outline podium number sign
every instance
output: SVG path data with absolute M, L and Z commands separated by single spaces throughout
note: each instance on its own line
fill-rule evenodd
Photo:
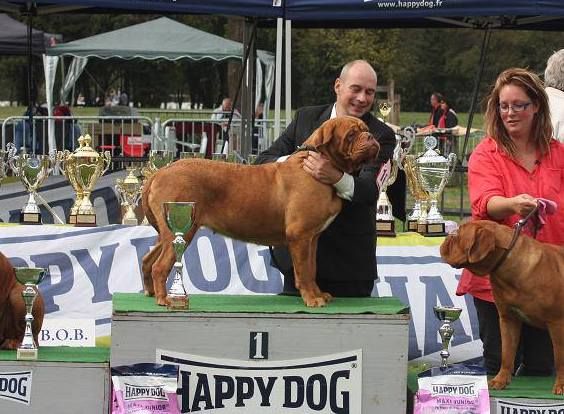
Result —
M 250 332 L 250 336 L 249 359 L 268 359 L 268 332 Z

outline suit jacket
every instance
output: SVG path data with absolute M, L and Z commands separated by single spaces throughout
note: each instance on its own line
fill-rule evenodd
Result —
M 333 222 L 320 236 L 317 251 L 317 280 L 323 279 L 332 281 L 371 280 L 377 279 L 375 251 L 375 205 L 378 195 L 375 179 L 380 166 L 391 158 L 395 144 L 395 135 L 389 127 L 368 113 L 362 119 L 380 144 L 380 150 L 376 164 L 364 166 L 354 178 L 354 195 L 351 201 L 343 200 L 343 209 Z M 322 123 L 330 118 L 332 105 L 306 107 L 298 110 L 292 122 L 270 148 L 260 154 L 255 163 L 272 162 L 282 156 L 293 153 Z M 286 277 L 293 274 L 291 260 L 286 250 L 274 248 L 274 265 L 278 267 Z M 391 202 L 394 203 L 394 192 L 391 185 L 388 190 L 391 194 Z M 404 181 L 403 198 L 405 200 L 405 183 Z M 405 209 L 405 202 L 399 207 Z

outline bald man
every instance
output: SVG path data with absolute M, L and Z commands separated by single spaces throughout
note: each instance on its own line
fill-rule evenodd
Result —
M 282 162 L 291 154 L 327 119 L 348 115 L 362 119 L 380 144 L 380 152 L 376 164 L 364 166 L 356 177 L 339 170 L 320 154 L 310 151 L 303 168 L 318 180 L 335 188 L 336 194 L 344 200 L 342 211 L 320 236 L 317 249 L 317 282 L 322 290 L 338 297 L 365 297 L 371 295 L 377 275 L 375 251 L 376 243 L 375 218 L 375 205 L 378 195 L 375 179 L 380 167 L 391 158 L 395 144 L 395 136 L 393 131 L 370 113 L 374 102 L 377 83 L 377 74 L 371 65 L 362 59 L 346 63 L 334 84 L 336 101 L 328 105 L 307 107 L 297 110 L 293 121 L 271 147 L 259 155 L 255 163 Z M 272 264 L 284 274 L 284 294 L 296 294 L 291 258 L 285 247 L 275 247 L 272 251 Z M 388 194 L 394 208 L 394 216 L 405 219 L 405 180 L 401 180 L 398 173 L 399 181 L 388 189 Z

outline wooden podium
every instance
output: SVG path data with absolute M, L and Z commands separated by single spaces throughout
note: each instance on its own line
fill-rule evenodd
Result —
M 40 347 L 37 361 L 24 361 L 16 360 L 16 351 L 0 351 L 0 413 L 32 413 L 36 414 L 51 413 L 62 413 L 101 414 L 109 412 L 110 390 L 109 348 Z
M 183 395 L 202 388 L 202 378 L 211 395 L 200 395 L 201 405 L 192 406 L 191 411 L 211 408 L 218 400 L 218 393 L 222 393 L 218 402 L 228 408 L 237 396 L 247 396 L 248 400 L 238 402 L 247 404 L 248 412 L 261 412 L 261 404 L 255 405 L 249 394 L 249 383 L 258 394 L 259 374 L 270 379 L 273 390 L 268 398 L 269 408 L 263 412 L 333 412 L 330 407 L 350 403 L 350 413 L 404 413 L 406 404 L 409 309 L 395 298 L 337 298 L 324 308 L 306 308 L 299 297 L 264 295 L 191 295 L 190 300 L 191 309 L 186 312 L 174 312 L 155 305 L 154 298 L 147 298 L 140 294 L 116 294 L 113 299 L 111 366 L 156 361 L 157 349 L 164 350 L 177 356 L 166 361 L 186 361 L 177 355 L 189 355 L 200 368 L 197 386 L 184 386 L 180 391 L 181 405 L 187 408 L 198 402 L 194 395 Z M 340 361 L 347 368 L 328 374 L 326 360 L 331 362 Z M 220 365 L 229 367 L 233 373 L 233 380 L 224 371 L 218 376 Z M 245 383 L 247 388 L 230 391 L 229 384 Z M 181 377 L 194 379 L 197 374 L 184 371 L 181 365 Z M 246 412 L 245 408 L 236 408 L 225 412 Z M 341 357 L 342 353 L 356 355 L 350 359 Z M 348 380 L 354 375 L 361 381 L 353 383 Z M 220 378 L 226 383 L 218 385 L 214 379 Z M 256 373 L 245 377 L 244 373 L 250 370 Z M 318 373 L 323 365 L 325 374 Z M 208 377 L 207 369 L 213 372 Z M 299 366 L 300 374 L 294 369 Z

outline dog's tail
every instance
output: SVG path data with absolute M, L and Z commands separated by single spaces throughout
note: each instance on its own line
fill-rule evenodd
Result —
M 156 219 L 155 215 L 151 208 L 151 206 L 149 202 L 149 198 L 151 191 L 152 182 L 155 175 L 153 175 L 147 178 L 143 187 L 142 196 L 142 207 L 146 218 L 149 223 L 159 232 L 158 223 Z

